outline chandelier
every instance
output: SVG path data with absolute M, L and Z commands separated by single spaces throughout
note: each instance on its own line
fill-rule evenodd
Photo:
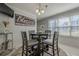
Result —
M 37 15 L 40 15 L 45 13 L 45 9 L 49 6 L 47 5 L 43 5 L 39 3 L 37 9 L 36 7 L 36 11 Z

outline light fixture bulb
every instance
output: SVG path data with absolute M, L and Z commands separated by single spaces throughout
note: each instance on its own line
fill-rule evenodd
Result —
M 36 9 L 36 13 L 40 12 L 38 11 L 40 10 Z
M 42 10 L 41 9 L 41 13 L 44 13 L 46 11 Z
M 38 11 L 38 15 L 41 15 L 40 11 L 39 13 Z

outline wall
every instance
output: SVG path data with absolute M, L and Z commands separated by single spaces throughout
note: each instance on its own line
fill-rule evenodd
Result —
M 29 17 L 30 17 L 35 20 L 35 26 L 16 26 L 15 23 L 15 19 L 13 18 L 11 18 L 5 15 L 0 13 L 0 24 L 1 22 L 1 21 L 6 20 L 8 20 L 10 23 L 9 27 L 8 27 L 10 32 L 13 32 L 13 43 L 14 43 L 13 47 L 16 48 L 17 48 L 22 45 L 22 42 L 21 31 L 27 31 L 28 33 L 29 30 L 33 30 L 37 31 L 36 27 L 37 23 L 36 16 L 32 14 L 25 11 L 23 11 L 17 8 L 13 8 L 13 9 L 15 12 L 16 13 Z M 3 27 L 3 29 L 4 29 L 4 28 Z M 28 36 L 28 38 L 29 38 L 29 37 Z

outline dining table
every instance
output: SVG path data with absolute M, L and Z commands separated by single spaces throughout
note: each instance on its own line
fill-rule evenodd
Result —
M 28 40 L 28 47 L 34 47 L 32 48 L 37 47 L 37 54 L 39 57 L 42 52 L 43 54 L 43 50 L 41 53 L 41 49 L 42 51 L 44 46 L 43 43 L 43 42 L 48 40 L 48 34 L 31 34 L 32 39 L 30 40 Z

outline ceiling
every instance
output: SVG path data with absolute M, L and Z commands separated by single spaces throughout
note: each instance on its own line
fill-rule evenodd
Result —
M 38 7 L 38 4 L 36 3 L 8 3 L 7 5 L 13 6 L 13 7 L 21 9 L 21 10 L 29 12 L 33 14 L 34 15 L 36 15 L 37 19 L 38 17 L 38 20 L 48 17 L 52 16 L 59 13 L 67 11 L 71 9 L 73 9 L 79 7 L 79 4 L 77 3 L 40 3 L 43 5 L 48 5 L 47 10 L 46 8 L 45 13 L 39 16 L 35 14 L 37 13 L 35 12 L 37 7 Z

